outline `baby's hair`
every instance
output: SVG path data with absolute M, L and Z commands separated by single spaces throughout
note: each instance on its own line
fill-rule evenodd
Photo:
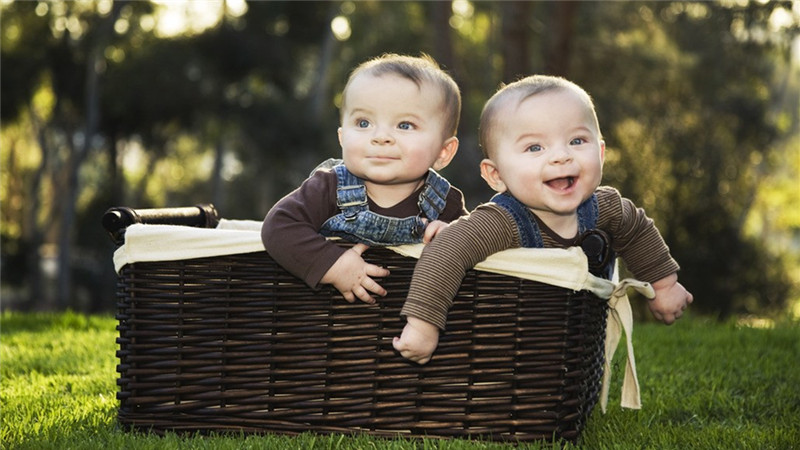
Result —
M 489 146 L 495 118 L 500 109 L 507 106 L 507 102 L 513 101 L 516 106 L 530 97 L 541 93 L 558 90 L 572 90 L 581 96 L 597 121 L 594 105 L 591 97 L 583 88 L 572 82 L 560 77 L 544 75 L 534 75 L 526 77 L 507 85 L 503 85 L 485 104 L 481 114 L 479 128 L 479 145 L 485 158 L 491 158 L 491 152 Z
M 341 111 L 344 111 L 347 93 L 351 83 L 359 74 L 367 73 L 376 77 L 388 74 L 394 74 L 410 80 L 419 86 L 426 82 L 430 82 L 443 93 L 443 105 L 446 116 L 445 128 L 452 136 L 456 136 L 459 123 L 461 107 L 461 97 L 459 87 L 450 75 L 445 72 L 434 59 L 424 53 L 417 57 L 402 55 L 391 53 L 387 53 L 369 60 L 359 65 L 351 72 L 343 91 Z

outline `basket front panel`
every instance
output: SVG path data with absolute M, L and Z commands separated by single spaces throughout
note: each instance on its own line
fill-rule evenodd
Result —
M 416 261 L 383 249 L 370 249 L 364 257 L 391 270 L 391 275 L 380 282 L 390 292 L 375 305 L 345 302 L 333 289 L 312 290 L 287 273 L 264 252 L 184 261 L 136 263 L 122 269 L 118 290 L 120 421 L 130 425 L 158 430 L 239 430 L 293 433 L 305 431 L 332 432 L 362 431 L 378 435 L 402 433 L 411 436 L 482 436 L 499 440 L 552 439 L 553 435 L 575 440 L 596 400 L 601 376 L 606 304 L 593 296 L 506 276 L 470 271 L 462 284 L 433 360 L 423 367 L 406 361 L 391 348 L 405 323 L 399 315 Z

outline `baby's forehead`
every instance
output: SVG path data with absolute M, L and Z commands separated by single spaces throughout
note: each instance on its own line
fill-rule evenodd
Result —
M 526 127 L 535 126 L 537 122 L 530 122 L 530 113 L 541 114 L 555 114 L 559 116 L 565 113 L 569 116 L 584 123 L 590 123 L 594 127 L 598 127 L 595 112 L 590 98 L 578 90 L 559 87 L 536 92 L 517 92 L 504 98 L 499 98 L 495 105 L 495 110 L 488 123 L 489 135 L 494 135 L 498 132 L 502 133 L 510 127 L 516 128 L 522 125 Z M 559 97 L 551 99 L 546 97 Z
M 512 101 L 516 102 L 516 109 L 519 109 L 527 100 L 536 99 L 547 96 L 562 96 L 571 97 L 578 100 L 587 109 L 593 109 L 591 100 L 585 92 L 569 86 L 559 86 L 540 91 L 530 92 L 523 91 L 518 93 Z
M 419 91 L 435 88 L 434 81 L 426 78 L 416 78 L 404 73 L 395 71 L 385 71 L 371 70 L 367 69 L 353 76 L 349 84 L 352 85 L 362 82 L 376 81 L 384 83 L 391 83 L 402 82 L 411 83 L 415 85 Z
M 495 125 L 499 122 L 503 122 L 507 120 L 509 116 L 514 116 L 520 113 L 523 107 L 530 107 L 531 100 L 540 100 L 545 97 L 552 96 L 562 96 L 567 97 L 563 100 L 559 100 L 552 104 L 542 105 L 541 108 L 558 108 L 568 103 L 570 99 L 576 101 L 587 117 L 594 117 L 594 108 L 590 98 L 586 94 L 581 91 L 567 87 L 555 87 L 549 89 L 532 92 L 521 90 L 514 92 L 509 92 L 507 95 L 497 99 L 494 108 L 495 112 L 492 115 L 490 125 Z
M 401 87 L 396 83 L 401 83 L 406 86 L 415 86 L 411 91 L 405 91 L 415 96 L 419 95 L 427 99 L 433 105 L 443 108 L 444 94 L 438 87 L 434 80 L 424 78 L 416 80 L 401 73 L 391 72 L 384 72 L 374 73 L 365 71 L 353 76 L 342 94 L 342 106 L 348 104 L 348 99 L 361 92 L 361 89 L 369 85 L 371 89 L 376 89 L 389 92 Z M 381 86 L 383 83 L 387 87 Z

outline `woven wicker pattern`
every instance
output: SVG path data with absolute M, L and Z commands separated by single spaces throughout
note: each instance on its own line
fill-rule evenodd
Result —
M 314 292 L 278 266 L 265 252 L 181 261 L 136 263 L 123 268 L 118 285 L 120 423 L 161 433 L 166 430 L 241 430 L 249 432 L 299 433 L 304 431 L 440 437 L 478 437 L 495 440 L 577 439 L 597 399 L 602 372 L 606 303 L 590 294 L 569 292 L 554 286 L 471 270 L 464 281 L 433 360 L 422 367 L 404 360 L 392 349 L 392 338 L 399 335 L 404 323 L 399 315 L 416 261 L 383 249 L 369 249 L 364 258 L 391 269 L 391 275 L 380 282 L 391 293 L 375 305 L 349 304 L 330 288 Z

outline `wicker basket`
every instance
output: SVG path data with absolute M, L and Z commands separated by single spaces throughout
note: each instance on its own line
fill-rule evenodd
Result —
M 470 437 L 502 441 L 577 440 L 598 398 L 602 374 L 607 302 L 585 292 L 574 292 L 544 284 L 486 272 L 470 271 L 464 280 L 448 319 L 448 327 L 431 362 L 423 366 L 407 362 L 392 349 L 392 338 L 399 335 L 405 322 L 399 316 L 416 260 L 385 249 L 369 249 L 364 259 L 388 268 L 392 274 L 380 282 L 390 293 L 375 305 L 345 302 L 333 289 L 313 291 L 283 269 L 264 252 L 165 262 L 139 262 L 127 265 L 119 273 L 118 293 L 119 421 L 129 427 L 156 431 L 208 431 L 358 433 L 386 436 Z

